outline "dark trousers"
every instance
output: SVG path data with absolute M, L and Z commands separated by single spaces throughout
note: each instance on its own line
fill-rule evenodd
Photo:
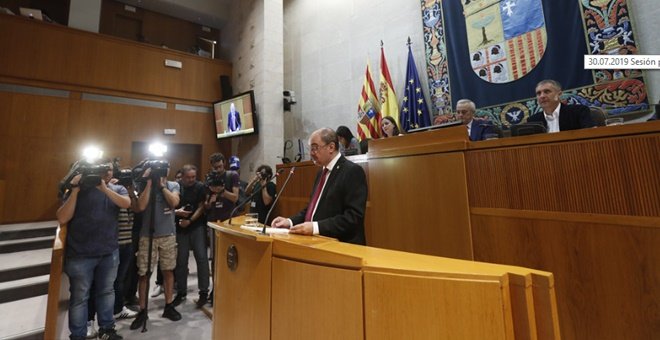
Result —
M 184 295 L 187 293 L 187 278 L 189 273 L 188 262 L 191 249 L 196 260 L 197 270 L 198 286 L 200 295 L 204 295 L 208 294 L 209 286 L 209 276 L 210 278 L 206 241 L 205 226 L 201 225 L 184 232 L 178 232 L 176 236 L 177 240 L 177 265 L 175 271 L 175 277 L 177 289 L 177 293 Z
M 126 294 L 127 281 L 130 281 L 129 272 L 131 268 L 135 267 L 135 254 L 133 246 L 130 242 L 129 244 L 124 244 L 119 246 L 119 263 L 117 272 L 117 276 L 114 283 L 115 296 L 114 307 L 114 314 L 120 313 L 124 305 L 124 298 Z

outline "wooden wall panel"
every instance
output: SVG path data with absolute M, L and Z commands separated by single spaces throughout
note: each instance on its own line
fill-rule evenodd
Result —
M 499 217 L 485 214 L 472 214 L 472 222 L 475 260 L 480 261 L 518 265 L 552 272 L 554 277 L 562 339 L 660 339 L 660 253 L 657 248 L 660 243 L 660 225 L 653 227 L 642 227 L 629 225 L 573 222 L 566 222 L 565 218 L 551 219 L 534 217 L 531 213 L 527 219 L 519 211 L 502 209 Z
M 58 183 L 66 173 L 72 163 L 81 158 L 82 148 L 89 144 L 95 144 L 103 148 L 107 157 L 121 157 L 123 167 L 131 167 L 136 164 L 130 164 L 132 143 L 138 141 L 149 143 L 158 140 L 167 143 L 192 144 L 201 146 L 202 161 L 211 153 L 230 148 L 229 144 L 219 145 L 214 135 L 211 114 L 144 107 L 130 105 L 81 100 L 74 94 L 69 98 L 64 98 L 1 92 L 0 98 L 6 99 L 11 109 L 0 111 L 3 121 L 8 122 L 0 128 L 0 138 L 8 142 L 0 144 L 0 154 L 2 158 L 0 180 L 6 180 L 6 199 L 4 203 L 4 214 L 1 223 L 12 223 L 54 219 L 56 210 L 59 205 L 56 193 Z M 163 136 L 164 128 L 176 128 L 176 136 Z M 207 162 L 202 162 L 200 172 L 201 176 L 210 168 Z
M 481 150 L 468 152 L 466 158 L 468 173 L 470 205 L 474 207 L 484 207 L 605 214 L 643 216 L 660 216 L 660 137 L 659 133 L 627 137 L 617 137 L 551 144 L 532 145 L 515 148 L 505 148 L 494 150 Z
M 470 240 L 469 217 L 465 179 L 464 157 L 461 152 L 386 158 L 369 160 L 369 175 L 370 181 L 369 194 L 372 208 L 370 226 L 373 231 L 368 237 L 368 244 L 372 246 L 433 255 L 465 259 L 472 259 Z
M 39 22 L 19 17 L 0 14 L 0 45 L 13 47 L 0 55 L 0 76 L 14 78 L 16 82 L 29 80 L 45 82 L 61 86 L 66 85 L 98 91 L 114 91 L 138 95 L 162 97 L 183 100 L 210 103 L 221 97 L 219 75 L 231 76 L 231 65 L 227 62 L 200 57 L 190 54 L 69 28 L 62 26 Z M 180 61 L 184 64 L 182 69 L 175 69 L 164 66 L 165 58 Z

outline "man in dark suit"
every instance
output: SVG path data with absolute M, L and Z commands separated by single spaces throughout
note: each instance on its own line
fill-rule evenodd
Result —
M 458 119 L 460 119 L 467 128 L 467 131 L 470 141 L 478 141 L 486 139 L 486 136 L 496 134 L 492 123 L 486 119 L 474 118 L 474 115 L 476 111 L 476 106 L 474 102 L 468 99 L 459 99 L 456 105 L 456 114 Z
M 272 223 L 272 227 L 290 228 L 290 233 L 306 235 L 322 235 L 338 239 L 339 241 L 357 244 L 366 244 L 364 229 L 364 219 L 368 189 L 367 188 L 366 176 L 363 169 L 340 154 L 338 148 L 338 138 L 336 132 L 329 128 L 323 128 L 313 132 L 309 140 L 311 157 L 315 164 L 323 168 L 317 175 L 310 201 L 307 207 L 291 218 L 279 217 L 275 218 Z
M 556 80 L 542 80 L 536 87 L 536 94 L 537 102 L 543 111 L 529 117 L 527 122 L 539 122 L 543 124 L 549 133 L 570 130 L 594 127 L 595 125 L 591 118 L 590 110 L 587 106 L 581 105 L 563 105 L 559 102 L 562 91 L 561 85 Z

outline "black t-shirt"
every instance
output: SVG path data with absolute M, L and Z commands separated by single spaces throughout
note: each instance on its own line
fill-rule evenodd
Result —
M 189 211 L 193 212 L 196 210 L 200 203 L 205 201 L 206 193 L 206 189 L 204 185 L 200 181 L 196 181 L 192 186 L 188 187 L 181 185 L 181 189 L 180 202 L 176 209 L 189 205 Z M 207 224 L 204 216 L 201 216 L 197 219 L 191 223 L 191 225 L 186 228 L 179 227 L 179 221 L 180 219 L 177 215 L 176 220 L 176 226 L 177 232 L 185 232 L 193 228 Z
M 255 205 L 252 211 L 258 213 L 258 219 L 260 223 L 265 223 L 265 219 L 267 214 L 273 203 L 276 195 L 276 185 L 269 181 L 266 185 L 266 190 L 269 195 L 273 198 L 270 205 L 264 205 L 263 198 L 262 194 L 256 194 L 254 201 Z M 257 183 L 252 190 L 261 191 L 262 189 L 261 184 Z

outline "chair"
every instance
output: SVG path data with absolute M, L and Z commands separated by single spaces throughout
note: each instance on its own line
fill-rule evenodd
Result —
M 594 106 L 590 107 L 590 112 L 591 118 L 595 125 L 596 126 L 604 126 L 606 125 L 605 121 L 607 117 L 607 114 L 602 107 L 592 107 Z

